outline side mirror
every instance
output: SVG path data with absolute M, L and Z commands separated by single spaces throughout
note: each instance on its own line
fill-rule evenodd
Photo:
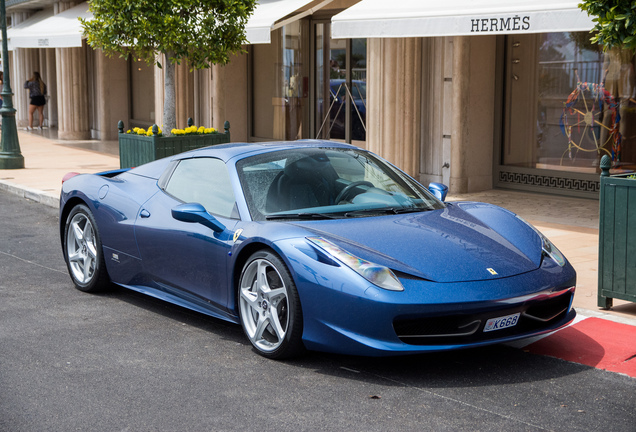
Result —
M 195 203 L 189 203 L 176 206 L 171 212 L 174 219 L 184 222 L 193 223 L 199 223 L 211 229 L 216 232 L 222 232 L 226 227 L 215 218 L 209 214 L 201 204 Z
M 433 182 L 429 184 L 428 188 L 431 193 L 437 198 L 441 201 L 444 202 L 446 198 L 448 191 L 448 186 L 445 185 L 441 183 L 439 183 Z

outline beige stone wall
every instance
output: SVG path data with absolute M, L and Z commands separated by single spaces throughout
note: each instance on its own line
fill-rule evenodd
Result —
M 181 128 L 186 127 L 187 118 L 191 117 L 196 125 L 201 125 L 223 131 L 225 120 L 230 121 L 231 127 L 231 138 L 233 142 L 248 142 L 248 88 L 247 55 L 238 55 L 233 57 L 228 65 L 224 66 L 214 65 L 209 69 L 190 72 L 184 65 L 178 66 L 176 76 L 177 118 L 177 127 Z M 156 118 L 160 123 L 163 116 L 163 70 L 155 67 L 155 102 Z
M 453 58 L 453 101 L 450 176 L 450 193 L 461 193 L 479 191 L 493 188 L 493 151 L 495 143 L 494 136 L 496 42 L 495 36 L 483 36 L 467 37 L 454 37 Z
M 206 127 L 214 127 L 212 120 L 212 104 L 211 99 L 212 89 L 212 68 L 198 70 L 193 72 L 193 87 L 194 115 L 193 120 L 196 125 L 202 125 Z
M 367 89 L 368 100 L 367 119 L 367 148 L 396 165 L 414 177 L 418 177 L 420 166 L 421 78 L 422 58 L 422 38 L 401 38 L 399 39 L 368 39 L 368 49 L 367 74 L 368 78 Z
M 93 138 L 104 140 L 117 140 L 117 125 L 119 120 L 123 120 L 127 126 L 130 116 L 128 64 L 126 60 L 118 57 L 110 58 L 104 55 L 102 50 L 94 51 L 94 63 L 93 67 L 95 91 L 94 89 L 94 98 L 91 104 L 95 119 L 92 126 L 93 132 Z
M 368 133 L 367 148 L 387 159 L 424 183 L 439 181 L 448 184 L 452 193 L 472 192 L 493 188 L 493 167 L 495 96 L 496 40 L 493 35 L 477 37 L 380 39 L 369 39 L 368 84 Z
M 194 121 L 195 114 L 194 103 L 194 73 L 189 70 L 190 68 L 187 62 L 185 61 L 175 67 L 175 94 L 176 104 L 177 128 L 183 128 L 187 127 L 187 119 L 191 117 Z M 162 115 L 155 115 L 156 120 L 161 121 Z
M 222 68 L 223 72 L 224 80 L 215 80 L 216 95 L 213 95 L 214 102 L 213 106 L 218 106 L 213 118 L 214 127 L 221 130 L 226 119 L 230 122 L 231 142 L 247 142 L 249 138 L 249 117 L 248 112 L 249 108 L 248 87 L 248 61 L 247 54 L 240 55 L 233 56 L 230 63 Z M 222 102 L 220 104 L 219 95 L 221 95 Z M 223 106 L 223 110 L 219 109 Z

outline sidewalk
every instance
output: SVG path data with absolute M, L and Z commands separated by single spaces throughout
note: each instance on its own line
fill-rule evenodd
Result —
M 615 299 L 613 310 L 606 311 L 597 307 L 598 218 L 598 200 L 572 198 L 505 190 L 492 190 L 483 192 L 448 196 L 449 201 L 466 200 L 487 202 L 502 206 L 518 214 L 534 225 L 556 244 L 577 270 L 577 288 L 573 305 L 581 315 L 606 319 L 636 325 L 636 304 Z M 20 148 L 25 160 L 25 169 L 15 170 L 0 170 L 0 190 L 5 190 L 53 207 L 58 206 L 62 178 L 67 172 L 91 173 L 119 168 L 117 142 L 91 141 L 64 141 L 55 139 L 55 132 L 46 130 L 33 132 L 19 131 Z
M 61 188 L 61 181 L 64 175 L 69 172 L 92 173 L 119 168 L 119 162 L 117 142 L 83 141 L 66 141 L 46 138 L 46 136 L 56 136 L 55 131 L 46 130 L 32 132 L 18 131 L 20 147 L 25 160 L 25 169 L 0 170 L 0 190 L 6 190 L 53 207 L 58 207 Z

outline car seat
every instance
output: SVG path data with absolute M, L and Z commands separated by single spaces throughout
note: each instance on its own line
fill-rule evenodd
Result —
M 327 157 L 323 154 L 303 158 L 288 164 L 274 179 L 268 190 L 266 205 L 267 214 L 298 209 L 325 206 L 333 204 L 334 196 L 334 183 L 337 176 Z

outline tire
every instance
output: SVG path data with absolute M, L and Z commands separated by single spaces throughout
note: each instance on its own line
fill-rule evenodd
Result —
M 106 289 L 110 283 L 105 264 L 101 240 L 95 219 L 87 206 L 83 205 L 77 205 L 72 210 L 67 218 L 64 233 L 63 251 L 68 270 L 75 287 L 80 291 L 94 293 Z
M 239 299 L 239 313 L 242 327 L 246 335 L 258 353 L 265 357 L 273 359 L 281 359 L 290 358 L 301 354 L 304 350 L 302 339 L 303 320 L 301 306 L 296 287 L 288 270 L 280 258 L 270 251 L 260 251 L 253 254 L 246 263 L 241 274 L 238 291 Z

